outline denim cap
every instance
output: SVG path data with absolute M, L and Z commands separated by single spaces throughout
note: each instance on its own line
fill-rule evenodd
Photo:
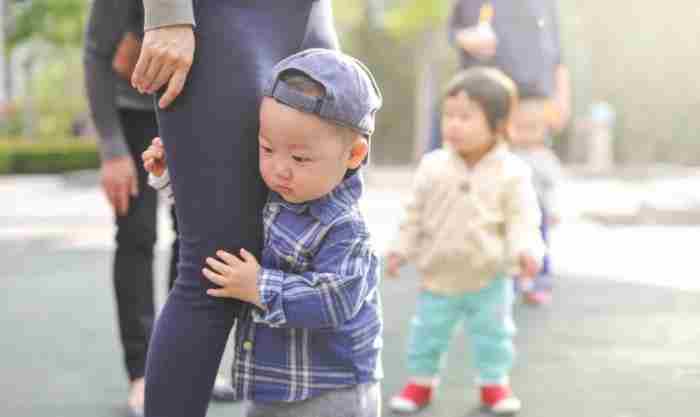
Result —
M 373 133 L 375 126 L 375 114 L 382 104 L 382 97 L 376 82 L 367 67 L 355 58 L 334 50 L 316 48 L 302 51 L 283 59 L 273 68 L 272 75 L 263 90 L 263 94 L 298 110 L 317 115 L 321 118 L 352 129 L 369 138 Z M 316 81 L 324 87 L 325 95 L 321 97 L 308 96 L 287 86 L 284 82 L 280 82 L 280 76 L 291 70 L 301 73 Z

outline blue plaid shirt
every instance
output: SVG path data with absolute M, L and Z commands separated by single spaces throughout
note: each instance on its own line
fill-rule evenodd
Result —
M 251 309 L 251 320 L 239 320 L 236 330 L 236 351 L 233 367 L 233 386 L 238 397 L 261 402 L 278 401 L 300 401 L 327 391 L 378 380 L 382 377 L 380 358 L 382 324 L 380 299 L 378 258 L 372 246 L 366 225 L 358 207 L 363 185 L 360 173 L 349 176 L 329 194 L 317 200 L 301 204 L 286 203 L 277 193 L 272 192 L 264 209 L 264 245 L 258 282 L 261 299 L 266 309 Z

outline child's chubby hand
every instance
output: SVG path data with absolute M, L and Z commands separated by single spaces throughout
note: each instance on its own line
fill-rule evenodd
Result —
M 260 297 L 258 289 L 257 277 L 261 267 L 255 257 L 244 249 L 240 249 L 240 257 L 222 250 L 217 251 L 216 256 L 219 258 L 209 257 L 206 260 L 208 268 L 203 268 L 202 272 L 206 278 L 221 288 L 207 290 L 208 295 L 219 298 L 235 298 L 255 305 L 264 309 Z
M 536 260 L 529 252 L 524 252 L 519 254 L 519 259 L 520 273 L 518 277 L 521 281 L 528 281 L 532 279 L 536 276 L 540 269 L 540 265 Z
M 160 138 L 156 136 L 152 141 L 151 145 L 142 153 L 142 158 L 144 165 L 144 169 L 155 176 L 158 177 L 162 176 L 166 168 L 166 160 L 164 147 Z
M 387 276 L 391 278 L 395 278 L 399 276 L 399 271 L 402 266 L 406 263 L 406 259 L 401 255 L 397 253 L 393 252 L 388 252 L 385 257 L 385 268 Z

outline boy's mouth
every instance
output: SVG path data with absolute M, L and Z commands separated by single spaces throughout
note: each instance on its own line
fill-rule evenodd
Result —
M 291 193 L 292 189 L 290 187 L 286 186 L 278 185 L 276 185 L 272 188 L 276 191 L 280 193 L 288 194 Z

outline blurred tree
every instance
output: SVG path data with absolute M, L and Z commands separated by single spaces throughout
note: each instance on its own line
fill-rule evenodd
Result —
M 83 0 L 16 0 L 9 3 L 10 22 L 8 26 L 9 33 L 7 39 L 10 50 L 25 42 L 32 40 L 41 40 L 59 47 L 72 46 L 77 46 L 81 43 L 87 10 L 87 2 Z
M 450 11 L 450 7 L 453 2 L 449 0 L 399 0 L 389 1 L 387 0 L 384 15 L 384 27 L 395 35 L 403 37 L 409 36 L 413 37 L 422 35 L 426 31 L 435 30 L 443 27 Z
M 76 55 L 76 49 L 81 44 L 87 10 L 87 2 L 83 0 L 5 0 L 3 11 L 5 42 L 5 58 L 9 60 L 14 57 L 19 61 L 17 68 L 21 69 L 20 79 L 24 88 L 19 103 L 23 113 L 23 136 L 30 139 L 46 136 L 65 136 L 65 128 L 84 106 L 66 104 L 75 102 L 74 97 L 66 97 L 65 91 L 76 91 L 64 88 L 75 85 L 79 77 L 74 60 L 69 58 Z M 14 96 L 12 81 L 16 78 L 9 72 L 13 66 L 5 65 L 7 97 Z M 35 77 L 42 81 L 50 78 L 54 83 L 48 88 L 41 84 L 37 90 Z M 53 132 L 46 128 L 47 124 L 56 128 Z
M 413 61 L 415 74 L 414 95 L 414 132 L 413 155 L 414 159 L 418 159 L 422 154 L 430 137 L 441 75 L 441 53 L 444 49 L 444 30 L 453 0 L 396 0 L 389 3 L 385 9 L 383 17 L 384 28 L 396 38 L 411 39 L 415 44 Z

